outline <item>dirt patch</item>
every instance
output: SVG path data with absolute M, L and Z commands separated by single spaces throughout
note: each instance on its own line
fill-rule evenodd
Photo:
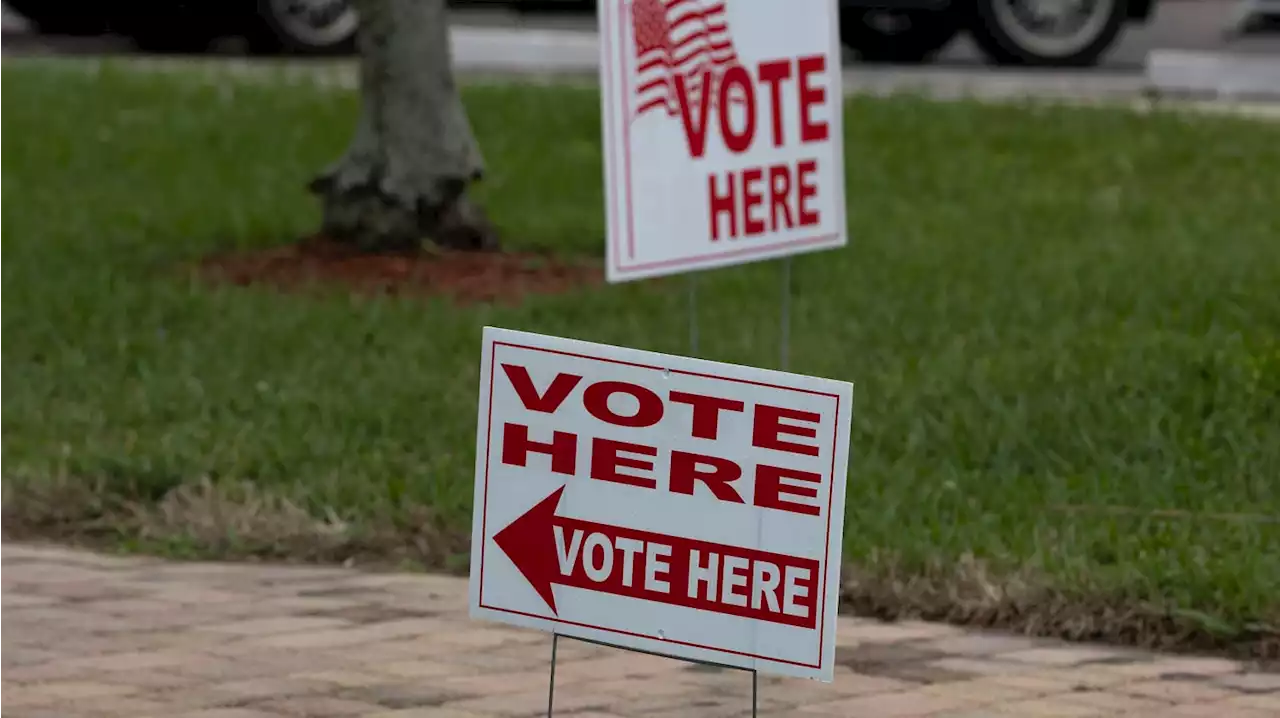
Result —
M 595 286 L 603 283 L 602 263 L 581 259 L 567 259 L 547 253 L 504 253 L 424 252 L 409 254 L 365 254 L 324 238 L 314 237 L 289 246 L 216 255 L 203 260 L 199 269 L 204 276 L 242 286 L 261 285 L 291 291 L 338 288 L 366 295 L 425 296 L 444 297 L 461 304 L 490 303 L 517 304 L 526 296 L 563 293 L 584 286 Z

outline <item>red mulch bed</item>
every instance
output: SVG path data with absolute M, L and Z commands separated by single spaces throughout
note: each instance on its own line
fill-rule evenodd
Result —
M 204 276 L 242 286 L 259 285 L 290 291 L 337 288 L 363 295 L 423 296 L 444 297 L 460 304 L 492 303 L 517 304 L 528 294 L 558 294 L 581 286 L 600 285 L 603 281 L 602 262 L 559 258 L 549 254 L 513 253 L 424 252 L 412 254 L 365 254 L 324 238 L 312 237 L 293 245 L 262 250 L 237 252 L 209 257 L 199 265 Z

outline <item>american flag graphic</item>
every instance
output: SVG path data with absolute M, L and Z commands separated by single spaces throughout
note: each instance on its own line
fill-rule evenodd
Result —
M 636 116 L 662 107 L 668 115 L 678 115 L 679 109 L 675 79 L 677 75 L 684 78 L 691 106 L 696 107 L 701 103 L 702 72 L 711 71 L 711 88 L 716 87 L 715 80 L 728 68 L 739 63 L 725 17 L 725 0 L 631 0 L 631 16 L 636 52 Z M 711 94 L 710 102 L 713 106 L 717 95 Z

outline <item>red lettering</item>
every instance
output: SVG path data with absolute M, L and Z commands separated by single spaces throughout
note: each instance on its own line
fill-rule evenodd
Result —
M 729 225 L 728 237 L 733 238 L 738 237 L 737 220 L 737 213 L 733 172 L 728 172 L 726 178 L 726 192 L 722 195 L 717 192 L 717 177 L 714 173 L 708 176 L 711 235 L 712 242 L 720 239 L 719 218 L 722 214 L 727 214 Z
M 657 456 L 657 449 L 653 447 L 600 438 L 595 438 L 592 443 L 591 478 L 601 480 L 651 489 L 656 489 L 657 481 L 652 478 L 620 473 L 619 468 L 635 469 L 642 471 L 653 471 L 654 462 L 620 455 L 620 451 L 647 456 Z
M 769 171 L 770 203 L 770 215 L 771 227 L 775 232 L 785 224 L 785 228 L 791 228 L 793 225 L 790 207 L 788 203 L 788 197 L 791 191 L 791 180 L 789 168 L 785 165 L 774 165 Z M 779 221 L 779 211 L 783 219 L 781 224 Z
M 704 157 L 706 146 L 706 134 L 711 92 L 712 72 L 704 71 L 701 78 L 701 86 L 702 90 L 699 94 L 699 106 L 696 117 L 690 107 L 687 84 L 682 73 L 674 73 L 674 80 L 681 118 L 690 156 L 694 158 Z
M 764 167 L 750 167 L 740 170 L 708 175 L 710 234 L 712 241 L 718 240 L 724 235 L 722 218 L 728 221 L 727 237 L 756 236 L 767 232 L 818 224 L 821 218 L 819 210 L 813 205 L 818 193 L 816 159 L 808 159 L 797 163 L 794 170 L 786 163 Z M 766 191 L 768 210 L 767 220 L 758 210 L 766 204 Z
M 715 440 L 718 433 L 718 419 L 721 411 L 730 411 L 739 412 L 744 410 L 745 404 L 741 401 L 677 391 L 672 391 L 669 396 L 671 402 L 687 404 L 692 407 L 692 437 Z
M 739 65 L 733 65 L 725 71 L 720 81 L 717 110 L 720 118 L 720 128 L 723 141 L 727 149 L 734 153 L 741 153 L 747 150 L 753 142 L 756 126 L 756 104 L 752 80 L 746 69 Z M 740 88 L 744 106 L 745 124 L 741 129 L 735 131 L 731 124 L 731 93 L 734 88 Z M 703 101 L 704 106 L 709 95 L 704 84 Z
M 799 225 L 804 226 L 816 225 L 820 219 L 818 211 L 809 209 L 808 200 L 816 196 L 817 192 L 816 180 L 813 176 L 816 172 L 816 160 L 805 160 L 797 163 L 799 189 L 798 194 L 798 205 Z
M 535 442 L 530 440 L 528 434 L 529 426 L 507 422 L 504 426 L 502 444 L 502 462 L 506 465 L 526 467 L 529 452 L 549 454 L 551 458 L 551 471 L 562 474 L 573 475 L 576 469 L 577 437 L 571 432 L 553 431 L 553 437 L 550 443 Z
M 826 91 L 824 87 L 811 85 L 812 75 L 826 71 L 826 58 L 822 54 L 798 58 L 798 72 L 800 123 L 800 133 L 801 143 L 828 140 L 829 128 L 825 121 L 813 122 L 810 112 L 814 106 L 825 103 Z
M 775 147 L 781 147 L 784 142 L 782 111 L 781 105 L 782 101 L 781 85 L 782 81 L 791 78 L 791 64 L 789 60 L 773 60 L 759 63 L 758 72 L 760 81 L 769 87 L 770 95 L 772 126 L 772 136 Z
M 588 412 L 598 420 L 618 426 L 633 428 L 641 428 L 654 425 L 662 419 L 664 412 L 664 406 L 661 398 L 654 392 L 642 386 L 620 381 L 603 381 L 590 385 L 583 394 L 583 403 Z M 618 393 L 630 395 L 636 399 L 638 407 L 634 415 L 627 416 L 616 413 L 609 405 L 609 398 Z
M 765 220 L 753 216 L 753 210 L 762 206 L 764 197 L 758 185 L 762 179 L 763 173 L 761 168 L 756 167 L 743 170 L 742 175 L 744 230 L 745 236 L 753 236 L 761 234 L 765 231 Z
M 785 440 L 779 437 L 786 435 L 808 438 L 816 438 L 818 428 L 781 423 L 783 419 L 818 424 L 822 417 L 817 413 L 761 404 L 757 404 L 754 413 L 752 444 L 756 447 L 810 456 L 819 456 L 820 450 L 818 446 Z
M 817 473 L 790 469 L 762 464 L 756 467 L 753 503 L 757 506 L 801 514 L 819 516 L 822 508 L 814 504 L 800 503 L 783 498 L 783 494 L 813 499 L 819 494 L 816 486 L 787 484 L 782 482 L 783 478 L 820 484 L 823 477 Z
M 545 393 L 539 396 L 526 367 L 503 363 L 502 367 L 517 395 L 526 409 L 544 413 L 554 413 L 581 380 L 582 376 L 563 373 L 558 373 Z
M 558 516 L 553 518 L 554 554 L 549 556 L 555 584 L 697 609 L 705 612 L 812 629 L 817 626 L 815 578 L 820 574 L 817 560 L 589 522 Z
M 722 501 L 737 503 L 744 503 L 743 497 L 730 484 L 742 477 L 742 468 L 736 463 L 725 458 L 701 455 L 680 451 L 673 451 L 671 455 L 669 490 L 673 493 L 694 495 L 694 482 L 702 482 L 716 498 Z

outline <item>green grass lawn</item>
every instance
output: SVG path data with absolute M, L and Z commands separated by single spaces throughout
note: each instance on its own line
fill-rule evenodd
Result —
M 1280 126 L 1252 121 L 1090 109 L 942 104 L 904 98 L 853 100 L 845 113 L 851 247 L 796 260 L 792 368 L 857 383 L 845 543 L 850 606 L 880 615 L 921 615 L 1120 640 L 1280 651 L 1280 153 Z M 683 283 L 667 279 L 532 299 L 522 307 L 454 307 L 443 301 L 279 294 L 196 282 L 182 267 L 214 251 L 286 243 L 316 227 L 319 212 L 303 185 L 345 147 L 357 107 L 355 95 L 305 87 L 196 83 L 108 68 L 97 76 L 9 62 L 3 79 L 3 442 L 6 533 L 78 536 L 180 555 L 380 556 L 461 568 L 469 529 L 479 340 L 484 323 L 675 353 L 685 351 Z M 491 170 L 479 193 L 511 247 L 600 256 L 604 228 L 598 97 L 592 89 L 488 85 L 468 87 L 465 97 Z M 767 367 L 776 363 L 776 266 L 757 265 L 707 274 L 700 282 L 704 356 Z

